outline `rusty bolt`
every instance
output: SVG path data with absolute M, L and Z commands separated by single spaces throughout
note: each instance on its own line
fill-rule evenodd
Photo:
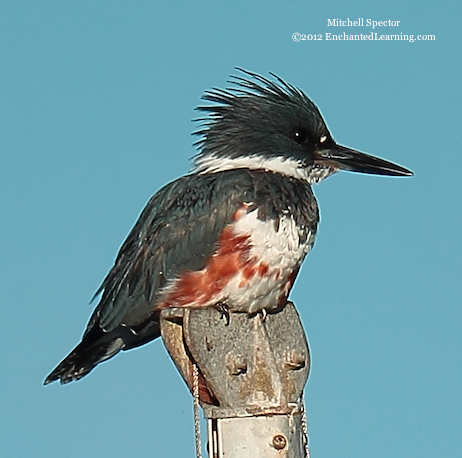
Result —
M 278 434 L 273 437 L 273 441 L 272 443 L 273 447 L 277 450 L 281 450 L 285 448 L 287 444 L 287 441 L 284 435 L 280 434 Z
M 298 370 L 304 368 L 306 363 L 304 355 L 301 354 L 292 350 L 292 351 L 288 352 L 287 356 L 286 357 L 286 365 L 289 370 Z
M 239 375 L 244 374 L 247 372 L 247 360 L 244 358 L 237 356 L 229 356 L 228 354 L 228 360 L 226 366 L 230 375 L 234 375 L 235 376 Z

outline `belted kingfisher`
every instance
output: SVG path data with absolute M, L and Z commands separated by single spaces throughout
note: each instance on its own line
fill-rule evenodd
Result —
M 193 172 L 166 185 L 151 198 L 122 246 L 112 267 L 95 295 L 100 298 L 84 333 L 82 340 L 45 380 L 45 385 L 57 380 L 64 384 L 82 378 L 99 363 L 112 357 L 120 351 L 135 348 L 160 336 L 159 317 L 161 310 L 174 307 L 218 307 L 221 311 L 254 314 L 260 311 L 272 311 L 284 306 L 304 258 L 313 246 L 319 220 L 318 206 L 311 185 L 341 170 L 391 176 L 411 176 L 412 172 L 400 166 L 337 144 L 334 140 L 316 105 L 300 90 L 271 73 L 271 79 L 238 68 L 245 75 L 231 77 L 232 88 L 226 90 L 214 89 L 206 92 L 202 99 L 212 104 L 196 108 L 206 116 L 196 134 L 200 136 Z

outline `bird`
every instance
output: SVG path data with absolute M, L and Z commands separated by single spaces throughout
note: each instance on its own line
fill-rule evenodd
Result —
M 212 88 L 204 93 L 202 100 L 206 102 L 195 109 L 201 113 L 200 124 L 195 132 L 197 152 L 190 172 L 161 188 L 148 202 L 119 251 L 113 265 L 94 296 L 98 301 L 80 342 L 70 353 L 44 380 L 45 385 L 58 380 L 63 384 L 81 379 L 98 365 L 120 352 L 144 345 L 160 336 L 160 314 L 164 309 L 215 307 L 229 318 L 229 313 L 271 313 L 284 307 L 303 261 L 313 246 L 320 217 L 312 186 L 341 170 L 370 174 L 393 176 L 413 176 L 412 172 L 404 167 L 336 143 L 315 103 L 301 90 L 271 72 L 268 77 L 237 67 L 238 74 L 230 77 L 228 89 Z

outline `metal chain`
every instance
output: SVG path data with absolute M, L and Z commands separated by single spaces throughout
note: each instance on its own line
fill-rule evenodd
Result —
M 308 433 L 308 428 L 306 412 L 306 408 L 304 394 L 303 392 L 301 396 L 302 414 L 301 423 L 305 450 L 305 454 L 306 458 L 310 458 L 309 442 Z
M 201 441 L 200 422 L 200 418 L 199 387 L 199 373 L 198 368 L 195 362 L 193 360 L 193 395 L 194 417 L 195 438 L 196 452 L 196 458 L 202 458 L 202 446 Z

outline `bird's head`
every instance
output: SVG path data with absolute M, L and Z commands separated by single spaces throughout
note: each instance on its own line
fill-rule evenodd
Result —
M 233 87 L 226 90 L 214 89 L 205 93 L 202 99 L 213 103 L 213 105 L 197 107 L 199 111 L 208 114 L 199 130 L 194 133 L 201 136 L 196 144 L 200 150 L 195 159 L 195 170 L 200 173 L 211 173 L 219 171 L 240 168 L 262 169 L 280 173 L 315 183 L 340 170 L 374 174 L 397 176 L 411 176 L 412 172 L 402 167 L 392 163 L 337 144 L 332 137 L 317 107 L 303 92 L 274 75 L 274 81 L 238 68 L 246 77 L 234 76 L 231 80 Z

